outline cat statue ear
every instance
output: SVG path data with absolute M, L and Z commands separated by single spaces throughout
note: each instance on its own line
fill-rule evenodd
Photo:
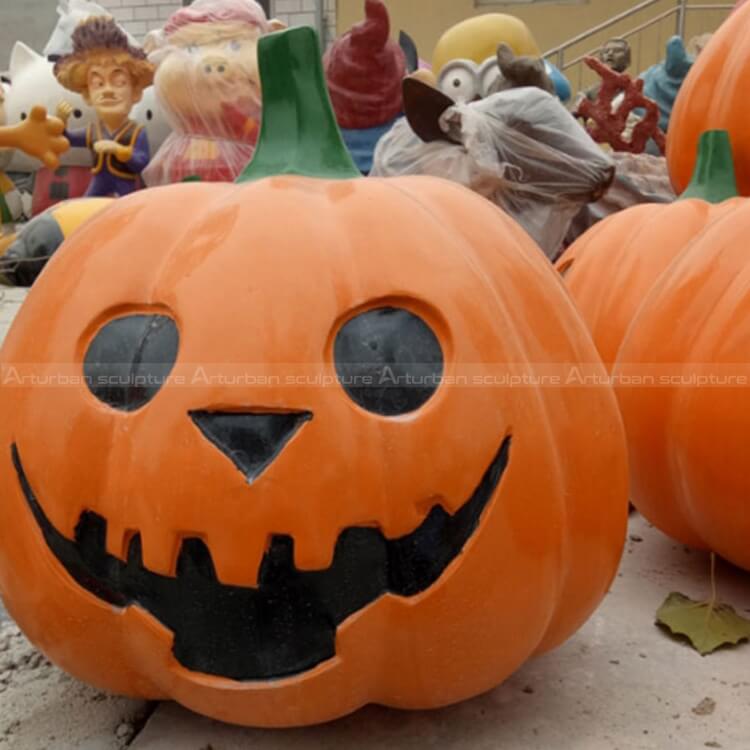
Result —
M 556 91 L 553 83 L 547 72 L 544 62 L 541 58 L 534 58 L 526 56 L 516 56 L 511 48 L 506 43 L 501 43 L 497 49 L 497 63 L 502 75 L 497 80 L 490 93 L 496 93 L 510 89 L 524 87 L 535 87 L 554 95 Z
M 512 63 L 515 58 L 515 55 L 510 47 L 506 43 L 501 43 L 498 47 L 496 53 L 498 65 L 502 71 L 504 67 L 507 68 Z
M 287 24 L 283 21 L 279 19 L 270 19 L 268 23 L 270 32 L 282 31 L 288 28 Z
M 30 67 L 43 57 L 23 42 L 17 41 L 14 45 L 11 53 L 9 70 L 11 81 L 22 71 Z
M 399 45 L 404 53 L 407 67 L 407 73 L 409 74 L 413 73 L 419 69 L 419 57 L 416 44 L 409 34 L 403 31 L 401 31 L 399 35 Z

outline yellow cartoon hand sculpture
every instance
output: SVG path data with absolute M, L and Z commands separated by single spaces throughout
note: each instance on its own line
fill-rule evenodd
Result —
M 45 107 L 35 105 L 27 119 L 17 125 L 0 129 L 0 147 L 16 148 L 33 157 L 40 159 L 47 167 L 54 169 L 59 166 L 59 156 L 70 148 L 69 142 L 64 136 L 64 123 L 57 118 L 48 117 Z

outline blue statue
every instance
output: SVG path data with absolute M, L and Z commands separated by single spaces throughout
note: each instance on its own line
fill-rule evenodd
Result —
M 570 82 L 556 66 L 545 60 L 545 69 L 554 86 L 556 95 L 563 103 L 567 103 L 570 99 L 572 95 L 572 90 Z
M 660 111 L 660 129 L 667 132 L 672 110 L 675 100 L 684 80 L 693 64 L 694 58 L 688 54 L 682 40 L 679 36 L 674 36 L 668 42 L 665 60 L 651 67 L 640 76 L 644 81 L 644 95 L 657 103 Z

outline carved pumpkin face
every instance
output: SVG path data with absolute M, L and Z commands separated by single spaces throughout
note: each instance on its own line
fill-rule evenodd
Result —
M 583 622 L 606 592 L 621 555 L 626 519 L 626 472 L 622 429 L 611 389 L 538 387 L 529 378 L 544 364 L 597 361 L 593 346 L 564 290 L 539 250 L 510 219 L 470 191 L 432 178 L 328 180 L 284 175 L 245 185 L 185 184 L 134 194 L 96 217 L 73 235 L 34 286 L 6 341 L 2 356 L 6 386 L 0 392 L 0 589 L 9 609 L 31 639 L 70 673 L 109 690 L 153 698 L 169 697 L 210 716 L 237 723 L 284 726 L 328 720 L 374 701 L 402 707 L 440 706 L 494 687 L 531 655 L 559 644 Z M 520 376 L 514 388 L 498 378 Z M 50 382 L 64 371 L 69 384 Z

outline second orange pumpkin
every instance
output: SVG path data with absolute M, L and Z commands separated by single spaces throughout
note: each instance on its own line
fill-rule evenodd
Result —
M 615 214 L 596 225 L 576 241 L 557 262 L 557 267 L 592 333 L 598 350 L 606 366 L 611 370 L 626 332 L 651 287 L 670 264 L 702 230 L 736 204 L 739 198 L 727 199 L 736 192 L 729 141 L 726 132 L 716 131 L 704 134 L 700 148 L 700 156 L 691 187 L 673 204 L 643 204 Z
M 750 87 L 750 4 L 746 4 L 730 16 L 713 36 L 696 60 L 681 88 L 672 112 L 667 140 L 667 156 L 671 180 L 678 194 L 687 187 L 696 161 L 696 148 L 702 132 L 713 129 L 727 130 L 730 134 L 735 151 L 739 191 L 741 195 L 750 195 L 750 130 L 747 126 L 749 109 L 747 93 Z
M 641 513 L 661 530 L 683 543 L 709 550 L 750 571 L 750 476 L 747 470 L 748 435 L 750 431 L 750 368 L 747 361 L 750 348 L 750 262 L 747 251 L 747 237 L 750 230 L 750 203 L 737 202 L 698 237 L 658 280 L 625 336 L 613 374 L 628 438 L 632 500 Z

